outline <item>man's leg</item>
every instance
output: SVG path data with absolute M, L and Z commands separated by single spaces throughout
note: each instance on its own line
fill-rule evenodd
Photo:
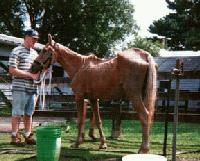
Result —
M 11 142 L 9 143 L 16 145 L 21 144 L 21 139 L 19 133 L 18 134 L 20 121 L 21 120 L 20 116 L 12 116 L 11 121 L 12 127 Z
M 33 145 L 37 144 L 36 143 L 35 139 L 33 138 L 32 127 L 32 116 L 34 112 L 35 107 L 37 99 L 37 95 L 35 94 L 28 94 L 27 92 L 28 101 L 25 108 L 24 123 L 25 133 L 24 138 L 25 136 L 25 143 Z
M 20 116 L 12 116 L 11 120 L 12 128 L 12 135 L 15 136 L 16 136 L 17 132 L 18 134 L 20 121 L 21 120 Z
M 25 139 L 25 143 L 31 145 L 35 145 L 36 143 L 35 139 L 33 138 L 32 127 L 32 115 L 29 115 L 25 114 L 24 117 L 24 124 L 25 132 L 24 137 Z
M 24 116 L 24 121 L 25 133 L 25 137 L 27 137 L 31 134 L 32 128 L 32 116 L 30 116 L 26 114 Z
M 12 129 L 11 140 L 11 144 L 19 144 L 21 143 L 21 139 L 19 133 L 19 127 L 21 119 L 21 115 L 23 115 L 23 110 L 24 104 L 22 99 L 20 99 L 24 97 L 18 92 L 20 91 L 13 91 L 12 96 L 13 96 L 12 105 L 12 112 L 11 123 Z

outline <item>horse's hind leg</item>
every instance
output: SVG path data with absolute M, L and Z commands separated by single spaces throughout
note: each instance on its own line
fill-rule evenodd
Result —
M 96 141 L 97 139 L 95 135 L 95 128 L 96 124 L 95 115 L 93 109 L 92 110 L 92 114 L 90 118 L 90 127 L 88 135 L 93 141 Z M 87 110 L 88 105 L 89 107 L 90 101 L 88 99 L 84 99 L 84 106 Z M 83 134 L 83 138 L 84 140 L 84 136 Z
M 76 95 L 75 97 L 76 101 L 77 111 L 77 117 L 78 133 L 77 138 L 75 144 L 72 146 L 76 148 L 80 146 L 79 145 L 83 142 L 84 130 L 85 125 L 86 113 L 86 106 L 84 104 L 84 97 L 83 99 L 82 95 Z
M 134 98 L 132 103 L 133 103 L 134 106 L 136 111 L 137 111 L 139 119 L 141 123 L 142 129 L 142 142 L 139 150 L 138 153 L 148 153 L 149 149 L 149 138 L 150 128 L 151 124 L 152 116 L 151 112 L 148 111 L 143 102 L 141 98 L 142 97 L 137 97 L 139 98 Z
M 99 149 L 106 149 L 107 147 L 105 135 L 104 135 L 102 127 L 102 121 L 100 116 L 99 105 L 97 100 L 95 99 L 90 100 L 91 102 L 91 106 L 93 110 L 95 116 L 97 128 L 99 129 L 100 141 Z
M 95 115 L 93 109 L 92 110 L 92 116 L 90 118 L 90 127 L 88 135 L 93 141 L 96 141 L 97 139 L 95 135 L 95 130 L 96 122 Z

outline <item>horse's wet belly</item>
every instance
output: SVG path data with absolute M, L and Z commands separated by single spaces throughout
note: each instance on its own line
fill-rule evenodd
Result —
M 116 86 L 110 85 L 112 86 L 102 86 L 98 88 L 96 85 L 96 87 L 86 91 L 85 93 L 88 97 L 100 99 L 109 100 L 117 99 L 121 99 L 126 97 L 126 95 L 124 91 L 124 90 L 121 85 L 117 84 L 114 85 Z

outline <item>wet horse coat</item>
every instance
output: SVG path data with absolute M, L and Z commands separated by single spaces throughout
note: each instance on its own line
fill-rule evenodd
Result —
M 127 51 L 127 55 L 123 53 L 118 55 L 117 57 L 107 61 L 102 60 L 98 62 L 90 62 L 80 69 L 74 77 L 72 81 L 72 88 L 75 94 L 82 94 L 88 98 L 111 99 L 119 99 L 127 97 L 130 98 L 134 97 L 134 95 L 138 96 L 138 93 L 142 93 L 142 88 L 144 84 L 140 82 L 144 82 L 146 73 L 148 68 L 148 63 L 147 63 L 139 57 L 136 59 L 129 60 L 128 54 L 134 54 L 130 51 Z M 138 59 L 141 59 L 142 62 L 138 63 Z M 138 72 L 133 72 L 135 70 Z M 137 67 L 140 66 L 140 68 Z
M 139 150 L 139 153 L 147 153 L 149 149 L 149 133 L 153 115 L 154 114 L 154 110 L 156 95 L 156 65 L 151 55 L 143 50 L 135 48 L 124 51 L 120 53 L 115 57 L 109 60 L 106 60 L 98 58 L 94 55 L 86 56 L 81 55 L 60 44 L 57 43 L 53 45 L 47 45 L 47 48 L 52 50 L 54 59 L 67 71 L 71 80 L 71 86 L 75 96 L 77 106 L 78 118 L 78 134 L 76 142 L 73 146 L 78 147 L 83 141 L 82 136 L 84 132 L 84 127 L 86 110 L 84 107 L 84 98 L 88 98 L 90 100 L 91 106 L 95 115 L 96 120 L 100 135 L 100 148 L 107 148 L 106 140 L 102 130 L 102 124 L 99 111 L 98 99 L 108 99 L 106 100 L 115 99 L 128 98 L 133 104 L 135 109 L 138 113 L 139 118 L 141 122 L 142 128 L 142 143 Z

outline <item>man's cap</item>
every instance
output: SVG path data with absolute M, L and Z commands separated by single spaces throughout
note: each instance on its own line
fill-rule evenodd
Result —
M 25 37 L 26 35 L 30 36 L 34 38 L 38 38 L 37 39 L 39 38 L 39 34 L 36 30 L 32 29 L 29 29 L 24 32 Z

